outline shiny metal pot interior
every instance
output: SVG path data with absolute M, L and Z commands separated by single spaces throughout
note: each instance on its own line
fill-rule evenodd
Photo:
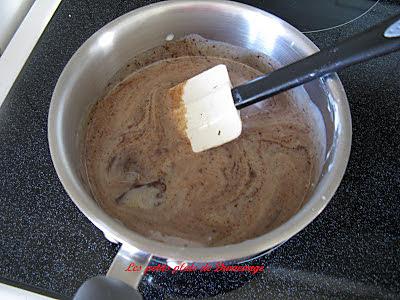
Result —
M 195 32 L 206 38 L 225 42 L 263 52 L 283 65 L 288 64 L 319 50 L 306 36 L 276 16 L 252 7 L 234 2 L 220 1 L 195 1 L 167 1 L 141 8 L 124 15 L 103 27 L 85 42 L 73 56 L 64 69 L 58 81 L 52 98 L 49 115 L 49 143 L 54 166 L 65 189 L 78 208 L 109 238 L 122 243 L 126 249 L 139 249 L 144 253 L 150 253 L 160 257 L 199 262 L 232 260 L 257 254 L 272 248 L 287 240 L 309 224 L 324 208 L 331 199 L 343 176 L 349 156 L 351 143 L 351 120 L 349 108 L 344 90 L 336 74 L 308 83 L 305 88 L 322 113 L 326 127 L 327 145 L 326 163 L 319 181 L 311 197 L 298 213 L 284 224 L 265 235 L 233 245 L 210 248 L 188 248 L 169 245 L 148 239 L 130 230 L 108 215 L 100 208 L 87 189 L 80 175 L 80 155 L 77 135 L 91 105 L 102 96 L 110 79 L 130 59 L 140 52 L 162 44 L 171 32 L 176 39 Z

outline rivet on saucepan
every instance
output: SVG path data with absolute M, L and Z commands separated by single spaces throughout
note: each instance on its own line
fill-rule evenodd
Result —
M 173 33 L 171 33 L 167 35 L 165 39 L 167 41 L 172 41 L 174 38 L 175 37 Z

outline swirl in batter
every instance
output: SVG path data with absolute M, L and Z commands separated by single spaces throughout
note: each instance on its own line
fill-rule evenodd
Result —
M 197 36 L 191 36 L 151 50 L 133 59 L 121 79 L 91 110 L 85 137 L 83 157 L 88 182 L 95 198 L 105 211 L 133 230 L 147 237 L 175 244 L 213 246 L 231 244 L 262 235 L 286 221 L 299 210 L 311 190 L 311 186 L 318 173 L 324 141 L 316 140 L 320 119 L 314 112 L 311 101 L 297 101 L 291 93 L 284 93 L 241 111 L 243 130 L 239 138 L 225 145 L 200 153 L 193 153 L 189 141 L 176 130 L 176 106 L 168 91 L 172 87 L 215 65 L 226 64 L 234 87 L 272 69 L 270 60 L 262 55 L 229 45 L 205 40 Z

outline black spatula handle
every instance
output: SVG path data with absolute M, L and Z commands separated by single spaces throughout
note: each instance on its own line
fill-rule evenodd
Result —
M 260 101 L 289 89 L 303 84 L 312 80 L 330 73 L 338 71 L 348 66 L 368 60 L 375 57 L 381 56 L 400 49 L 400 15 L 397 15 L 369 29 L 346 40 L 331 48 L 325 49 L 299 61 L 255 79 L 245 84 L 232 89 L 232 93 L 235 105 L 239 109 Z

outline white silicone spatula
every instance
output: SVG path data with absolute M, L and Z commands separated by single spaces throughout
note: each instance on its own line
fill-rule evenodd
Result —
M 182 98 L 186 111 L 186 132 L 194 152 L 200 152 L 221 145 L 239 137 L 242 127 L 240 116 L 237 110 L 297 86 L 301 85 L 314 79 L 342 69 L 348 66 L 368 60 L 400 49 L 400 14 L 366 31 L 350 38 L 333 47 L 323 50 L 290 65 L 272 72 L 232 89 L 227 69 L 225 65 L 218 65 L 190 79 L 183 83 Z
M 235 107 L 231 92 L 232 87 L 227 69 L 225 65 L 218 65 L 190 79 L 184 83 L 182 94 L 182 102 L 185 106 L 186 110 L 186 133 L 191 143 L 193 152 L 198 152 L 212 148 L 221 145 L 238 137 L 241 133 L 242 125 L 239 113 Z

